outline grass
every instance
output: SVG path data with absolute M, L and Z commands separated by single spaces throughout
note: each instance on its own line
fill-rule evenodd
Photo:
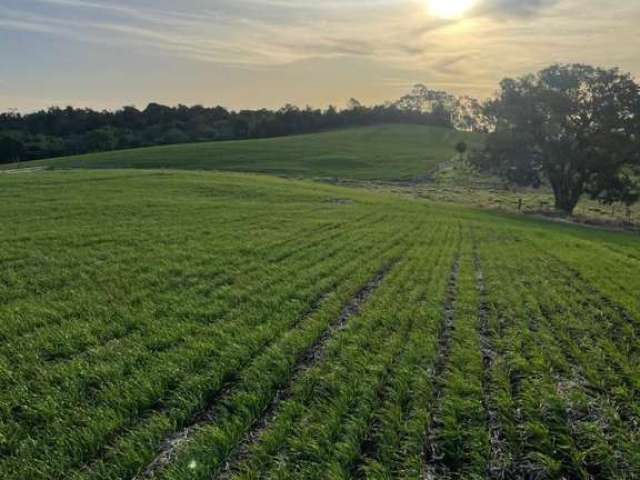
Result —
M 28 162 L 25 167 L 113 169 L 118 168 L 212 170 L 266 173 L 275 175 L 305 177 L 334 177 L 364 179 L 383 179 L 387 180 L 408 179 L 424 175 L 440 163 L 450 158 L 454 153 L 454 145 L 463 139 L 471 143 L 477 141 L 476 135 L 443 128 L 411 125 L 388 125 L 371 127 L 346 129 L 321 133 L 268 139 L 203 143 L 155 147 Z
M 550 189 L 513 188 L 496 178 L 479 174 L 459 159 L 454 147 L 459 141 L 465 141 L 471 149 L 481 145 L 482 135 L 443 128 L 413 125 L 382 125 L 346 129 L 313 134 L 267 139 L 186 144 L 117 151 L 7 165 L 0 165 L 0 174 L 8 170 L 12 172 L 17 168 L 30 169 L 135 169 L 211 170 L 261 173 L 286 177 L 319 179 L 331 183 L 344 183 L 369 189 L 398 191 L 426 199 L 519 213 L 518 201 L 522 200 L 521 212 L 530 215 L 556 216 L 553 195 Z M 575 209 L 574 222 L 612 228 L 637 228 L 640 223 L 640 207 L 635 205 L 628 209 L 622 204 L 605 206 L 585 196 Z
M 561 217 L 554 208 L 554 197 L 552 191 L 544 186 L 538 189 L 518 187 L 508 184 L 495 177 L 479 175 L 464 162 L 454 159 L 439 165 L 433 175 L 433 182 L 422 183 L 412 186 L 412 193 L 424 199 L 451 202 L 484 208 L 513 212 L 521 212 L 528 215 L 539 215 Z M 573 215 L 573 222 L 589 225 L 615 227 L 640 225 L 640 209 L 637 204 L 628 208 L 624 205 L 619 203 L 608 206 L 590 199 L 585 195 L 578 204 Z
M 640 243 L 636 235 L 592 230 L 373 191 L 249 174 L 134 170 L 77 170 L 1 176 L 0 321 L 0 479 L 139 479 L 146 470 L 157 479 L 264 478 L 420 478 L 432 472 L 438 478 L 640 478 L 640 298 Z

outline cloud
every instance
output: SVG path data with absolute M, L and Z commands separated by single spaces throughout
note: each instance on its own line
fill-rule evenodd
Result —
M 0 29 L 19 30 L 35 34 L 60 36 L 78 42 L 121 47 L 146 55 L 166 57 L 169 66 L 172 57 L 203 63 L 214 68 L 231 66 L 240 69 L 287 71 L 281 67 L 306 62 L 317 65 L 333 60 L 370 62 L 388 70 L 407 72 L 407 78 L 434 82 L 434 86 L 470 86 L 472 93 L 496 84 L 502 75 L 516 75 L 556 61 L 615 62 L 591 49 L 585 55 L 584 38 L 596 39 L 603 45 L 602 50 L 634 65 L 638 63 L 636 51 L 612 46 L 618 39 L 610 33 L 613 28 L 620 34 L 628 31 L 625 45 L 630 45 L 640 11 L 638 0 L 623 0 L 617 6 L 606 8 L 606 0 L 480 0 L 472 14 L 459 20 L 436 19 L 430 16 L 424 0 L 183 0 L 0 0 L 8 4 L 0 14 Z M 353 76 L 366 74 L 354 71 Z
M 480 3 L 477 10 L 477 13 L 493 15 L 500 17 L 506 16 L 519 17 L 529 17 L 538 14 L 544 9 L 558 3 L 559 0 L 485 0 Z
M 348 56 L 377 57 L 391 61 L 413 57 L 422 50 L 407 36 L 406 19 L 397 15 L 389 15 L 390 11 L 406 12 L 406 5 L 398 9 L 398 0 L 372 0 L 365 6 L 362 1 L 334 1 L 322 2 L 274 0 L 217 0 L 206 4 L 204 10 L 187 12 L 103 2 L 96 0 L 28 0 L 53 8 L 45 14 L 19 7 L 7 10 L 5 19 L 0 19 L 0 27 L 54 34 L 83 41 L 119 46 L 124 44 L 152 53 L 162 53 L 212 63 L 252 66 L 280 65 L 312 58 L 324 58 Z

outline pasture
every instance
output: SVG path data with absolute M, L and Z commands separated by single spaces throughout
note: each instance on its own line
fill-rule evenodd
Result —
M 265 173 L 274 175 L 296 177 L 334 177 L 367 180 L 386 180 L 409 179 L 425 174 L 453 155 L 455 143 L 463 140 L 473 144 L 480 139 L 479 135 L 442 128 L 414 125 L 382 125 L 362 128 L 351 128 L 320 133 L 266 139 L 199 143 L 143 148 L 27 162 L 22 166 L 63 169 L 74 168 L 109 169 L 118 168 L 208 170 Z
M 516 211 L 519 199 L 523 199 L 523 211 L 530 214 L 553 215 L 553 195 L 549 188 L 531 189 L 515 188 L 497 178 L 480 174 L 459 158 L 454 146 L 462 140 L 472 149 L 480 146 L 483 138 L 481 134 L 455 131 L 451 129 L 414 125 L 379 125 L 330 131 L 312 134 L 265 139 L 184 144 L 114 151 L 69 157 L 0 165 L 0 173 L 18 173 L 22 170 L 111 169 L 226 171 L 267 174 L 281 177 L 311 179 L 332 183 L 343 183 L 368 189 L 399 191 L 426 199 L 499 210 Z M 604 206 L 585 196 L 576 209 L 576 219 L 581 222 L 616 227 L 640 224 L 640 209 L 636 204 L 628 210 L 622 205 Z
M 250 174 L 133 170 L 73 171 L 0 175 L 0 463 L 2 480 L 159 479 L 477 478 L 640 479 L 640 244 L 636 235 L 603 232 L 376 192 Z M 277 173 L 286 168 L 304 137 L 290 137 L 270 168 L 244 162 L 223 144 L 193 145 L 180 158 L 180 167 L 259 170 Z M 170 159 L 175 146 L 121 153 L 122 167 L 178 167 Z M 392 168 L 383 161 L 361 164 L 354 146 L 350 171 L 355 178 L 392 177 Z M 114 167 L 115 153 L 55 161 L 57 166 Z M 396 173 L 413 177 L 432 154 L 424 152 Z M 309 154 L 299 168 L 320 176 L 331 174 Z M 270 140 L 254 142 L 258 157 L 269 154 Z M 385 136 L 372 129 L 364 145 Z M 408 152 L 413 145 L 396 138 Z M 324 135 L 351 135 L 348 130 Z

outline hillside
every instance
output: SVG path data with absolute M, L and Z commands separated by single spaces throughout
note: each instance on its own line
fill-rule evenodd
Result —
M 59 169 L 78 168 L 109 169 L 113 168 L 215 170 L 264 173 L 289 176 L 392 180 L 405 179 L 423 175 L 454 155 L 454 145 L 461 140 L 473 143 L 478 141 L 477 135 L 448 129 L 414 125 L 387 125 L 346 129 L 315 134 L 255 140 L 186 144 L 118 151 L 29 162 L 21 165 L 31 167 L 40 166 Z
M 553 224 L 370 191 L 260 175 L 208 172 L 95 170 L 42 172 L 0 176 L 0 224 L 7 225 L 0 237 L 0 476 L 4 480 L 117 480 L 124 479 L 189 480 L 265 478 L 301 479 L 338 478 L 588 478 L 611 479 L 636 478 L 640 471 L 639 424 L 640 261 L 638 237 Z

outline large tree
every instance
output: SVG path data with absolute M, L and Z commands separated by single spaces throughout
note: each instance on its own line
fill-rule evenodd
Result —
M 640 88 L 630 75 L 621 73 L 618 69 L 606 69 L 576 64 L 572 65 L 554 65 L 536 74 L 502 81 L 497 96 L 484 104 L 484 114 L 490 129 L 485 150 L 474 158 L 480 165 L 523 185 L 536 185 L 547 180 L 553 190 L 557 209 L 571 214 L 583 194 L 589 194 L 594 198 L 630 197 L 622 190 L 635 188 L 626 175 L 621 182 L 621 171 L 628 167 L 640 164 Z

